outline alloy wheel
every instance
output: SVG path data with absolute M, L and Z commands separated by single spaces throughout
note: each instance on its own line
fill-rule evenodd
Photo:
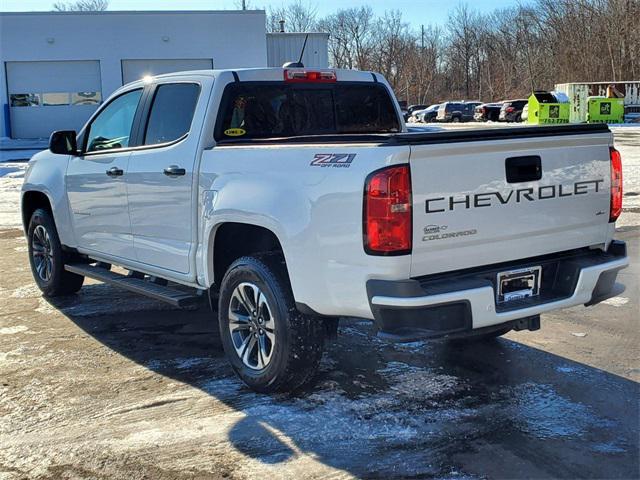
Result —
M 46 229 L 43 225 L 37 225 L 34 230 L 32 240 L 32 255 L 36 271 L 40 279 L 46 282 L 50 281 L 53 271 L 54 261 L 50 237 Z
M 233 291 L 228 311 L 229 329 L 234 349 L 244 365 L 254 370 L 262 370 L 268 366 L 273 354 L 276 340 L 275 333 L 275 324 L 273 314 L 266 297 L 259 287 L 249 282 L 242 282 Z

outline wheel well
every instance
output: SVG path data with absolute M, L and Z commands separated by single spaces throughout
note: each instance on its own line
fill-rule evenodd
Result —
M 44 193 L 36 191 L 28 191 L 23 195 L 22 202 L 22 219 L 25 232 L 28 228 L 30 219 L 34 211 L 39 208 L 42 208 L 46 210 L 51 214 L 53 213 L 49 199 Z
M 215 235 L 213 252 L 214 282 L 218 287 L 226 271 L 233 261 L 243 256 L 266 252 L 282 252 L 282 248 L 278 239 L 274 233 L 266 228 L 253 225 L 237 223 L 226 223 L 218 227 Z

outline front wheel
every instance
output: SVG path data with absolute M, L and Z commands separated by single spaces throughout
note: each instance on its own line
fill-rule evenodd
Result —
M 52 215 L 45 209 L 36 209 L 32 215 L 30 220 L 27 234 L 29 258 L 33 276 L 36 283 L 45 296 L 53 297 L 77 292 L 82 286 L 84 277 L 65 270 L 65 253 L 60 242 Z
M 230 266 L 221 284 L 218 308 L 220 334 L 225 353 L 237 375 L 252 389 L 260 392 L 293 391 L 308 383 L 314 376 L 322 355 L 324 340 L 323 324 L 318 318 L 300 313 L 296 308 L 282 257 L 273 253 L 259 256 L 239 258 Z

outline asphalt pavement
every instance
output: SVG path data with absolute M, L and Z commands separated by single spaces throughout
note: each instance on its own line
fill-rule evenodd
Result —
M 622 294 L 592 308 L 578 307 L 543 315 L 541 331 L 513 332 L 498 340 L 482 343 L 419 342 L 400 345 L 384 343 L 372 334 L 370 323 L 355 319 L 343 319 L 338 339 L 329 344 L 314 387 L 294 396 L 253 394 L 235 378 L 222 354 L 213 316 L 207 309 L 186 313 L 97 282 L 88 282 L 78 295 L 52 300 L 43 299 L 33 283 L 26 254 L 26 244 L 10 210 L 0 209 L 0 322 L 0 480 L 80 478 L 112 479 L 265 478 L 451 478 L 639 478 L 640 382 L 640 214 L 634 203 L 640 168 L 625 170 L 628 198 L 616 237 L 627 240 L 632 264 L 619 277 L 628 289 Z M 22 167 L 5 166 L 0 198 L 17 203 L 14 190 Z M 640 132 L 623 135 L 619 144 L 629 158 L 638 158 Z

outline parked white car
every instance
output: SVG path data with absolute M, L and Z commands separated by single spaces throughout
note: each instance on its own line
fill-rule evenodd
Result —
M 581 304 L 592 305 L 621 292 L 615 281 L 617 272 L 628 264 L 624 242 L 612 240 L 622 203 L 621 161 L 606 124 L 416 133 L 407 133 L 399 107 L 385 79 L 377 73 L 344 70 L 272 69 L 179 72 L 129 84 L 112 94 L 78 134 L 66 130 L 52 134 L 49 150 L 32 157 L 22 190 L 22 213 L 34 279 L 46 296 L 66 295 L 78 291 L 88 276 L 183 307 L 193 306 L 203 297 L 211 299 L 227 358 L 241 379 L 257 391 L 293 390 L 310 381 L 318 365 L 326 337 L 336 333 L 340 316 L 360 317 L 374 321 L 380 336 L 394 342 L 439 337 L 502 335 L 512 329 L 538 329 L 540 313 Z M 126 268 L 129 276 L 110 271 L 110 264 Z
M 521 115 L 521 121 L 525 123 L 529 122 L 528 121 L 528 103 L 524 105 Z

